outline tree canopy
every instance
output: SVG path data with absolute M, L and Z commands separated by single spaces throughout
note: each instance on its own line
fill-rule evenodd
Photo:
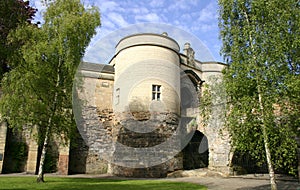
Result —
M 80 2 L 80 0 L 56 0 L 47 4 L 47 9 L 44 15 L 44 23 L 40 28 L 27 24 L 21 26 L 14 32 L 10 33 L 9 38 L 11 43 L 21 43 L 22 45 L 18 52 L 14 54 L 11 64 L 13 68 L 10 72 L 6 74 L 2 81 L 3 89 L 3 95 L 0 101 L 0 110 L 2 115 L 8 122 L 11 127 L 21 127 L 25 125 L 36 126 L 40 128 L 41 135 L 40 136 L 43 143 L 43 149 L 40 164 L 38 181 L 43 181 L 43 163 L 47 145 L 54 134 L 68 138 L 74 124 L 74 120 L 72 110 L 72 89 L 74 76 L 78 66 L 84 54 L 85 50 L 96 31 L 95 29 L 100 25 L 100 15 L 98 9 L 94 7 L 87 9 Z
M 268 1 L 256 0 L 236 1 L 238 0 L 219 0 L 220 9 L 219 24 L 221 31 L 221 37 L 223 44 L 222 53 L 229 66 L 224 73 L 224 82 L 229 100 L 227 112 L 227 124 L 231 133 L 232 143 L 235 150 L 249 153 L 254 157 L 261 162 L 267 162 L 269 171 L 271 178 L 272 189 L 276 189 L 273 167 L 278 168 L 288 168 L 291 173 L 295 173 L 296 147 L 297 126 L 299 126 L 299 81 L 300 67 L 299 63 L 300 55 L 300 2 L 287 0 L 272 0 Z
M 37 10 L 29 6 L 29 1 L 17 0 L 1 0 L 0 3 L 0 81 L 2 78 L 4 73 L 9 71 L 10 67 L 9 68 L 8 61 L 9 57 L 13 55 L 14 51 L 20 46 L 17 44 L 8 44 L 7 37 L 9 33 L 9 32 L 14 30 L 20 25 L 25 23 L 26 22 L 31 23 Z

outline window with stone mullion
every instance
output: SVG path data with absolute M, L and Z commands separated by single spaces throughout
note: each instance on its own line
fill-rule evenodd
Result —
M 152 85 L 152 100 L 157 100 L 158 102 L 161 98 L 161 85 Z

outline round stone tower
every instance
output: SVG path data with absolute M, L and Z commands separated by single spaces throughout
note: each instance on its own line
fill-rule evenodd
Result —
M 166 110 L 179 114 L 178 99 L 178 94 L 180 94 L 180 87 L 179 56 L 179 46 L 176 41 L 164 35 L 152 34 L 135 34 L 122 39 L 116 46 L 116 53 L 113 62 L 115 69 L 115 82 L 114 89 L 117 96 L 114 97 L 114 111 L 118 113 L 131 110 L 131 112 L 138 111 L 149 111 L 151 104 L 156 103 L 152 100 L 158 100 Z M 139 100 L 141 107 L 138 108 L 130 104 L 135 104 Z M 143 105 L 147 110 L 140 110 Z M 157 92 L 156 97 L 154 97 L 154 92 Z
M 114 65 L 115 71 L 115 76 L 113 102 L 113 107 L 115 118 L 113 133 L 115 144 L 111 169 L 113 174 L 117 175 L 139 177 L 162 177 L 166 176 L 167 172 L 182 168 L 182 158 L 177 153 L 181 143 L 175 140 L 179 138 L 180 102 L 180 67 L 179 46 L 176 41 L 164 34 L 163 35 L 145 33 L 128 36 L 120 40 L 116 47 L 115 55 L 109 64 Z

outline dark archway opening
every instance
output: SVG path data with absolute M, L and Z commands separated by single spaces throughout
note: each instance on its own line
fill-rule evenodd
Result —
M 89 147 L 84 140 L 77 128 L 76 128 L 74 132 L 74 135 L 71 137 L 70 142 L 69 161 L 69 167 L 68 165 L 69 170 L 68 173 L 71 174 L 82 174 L 86 173 L 87 161 L 89 151 Z
M 183 169 L 185 170 L 189 170 L 201 168 L 206 168 L 208 165 L 209 152 L 208 149 L 208 142 L 207 138 L 204 134 L 197 130 L 196 130 L 191 140 L 190 141 L 182 151 L 183 155 Z
M 5 149 L 2 172 L 3 174 L 10 173 L 18 173 L 23 172 L 25 171 L 26 163 L 28 155 L 28 146 L 24 138 L 22 138 L 22 134 L 21 132 L 17 130 L 13 130 L 12 128 L 8 127 L 7 130 L 6 142 Z M 2 157 L 3 159 L 3 154 Z

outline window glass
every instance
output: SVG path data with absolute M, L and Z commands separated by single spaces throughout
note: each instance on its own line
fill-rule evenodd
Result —
M 160 100 L 161 98 L 161 85 L 152 85 L 152 100 Z

